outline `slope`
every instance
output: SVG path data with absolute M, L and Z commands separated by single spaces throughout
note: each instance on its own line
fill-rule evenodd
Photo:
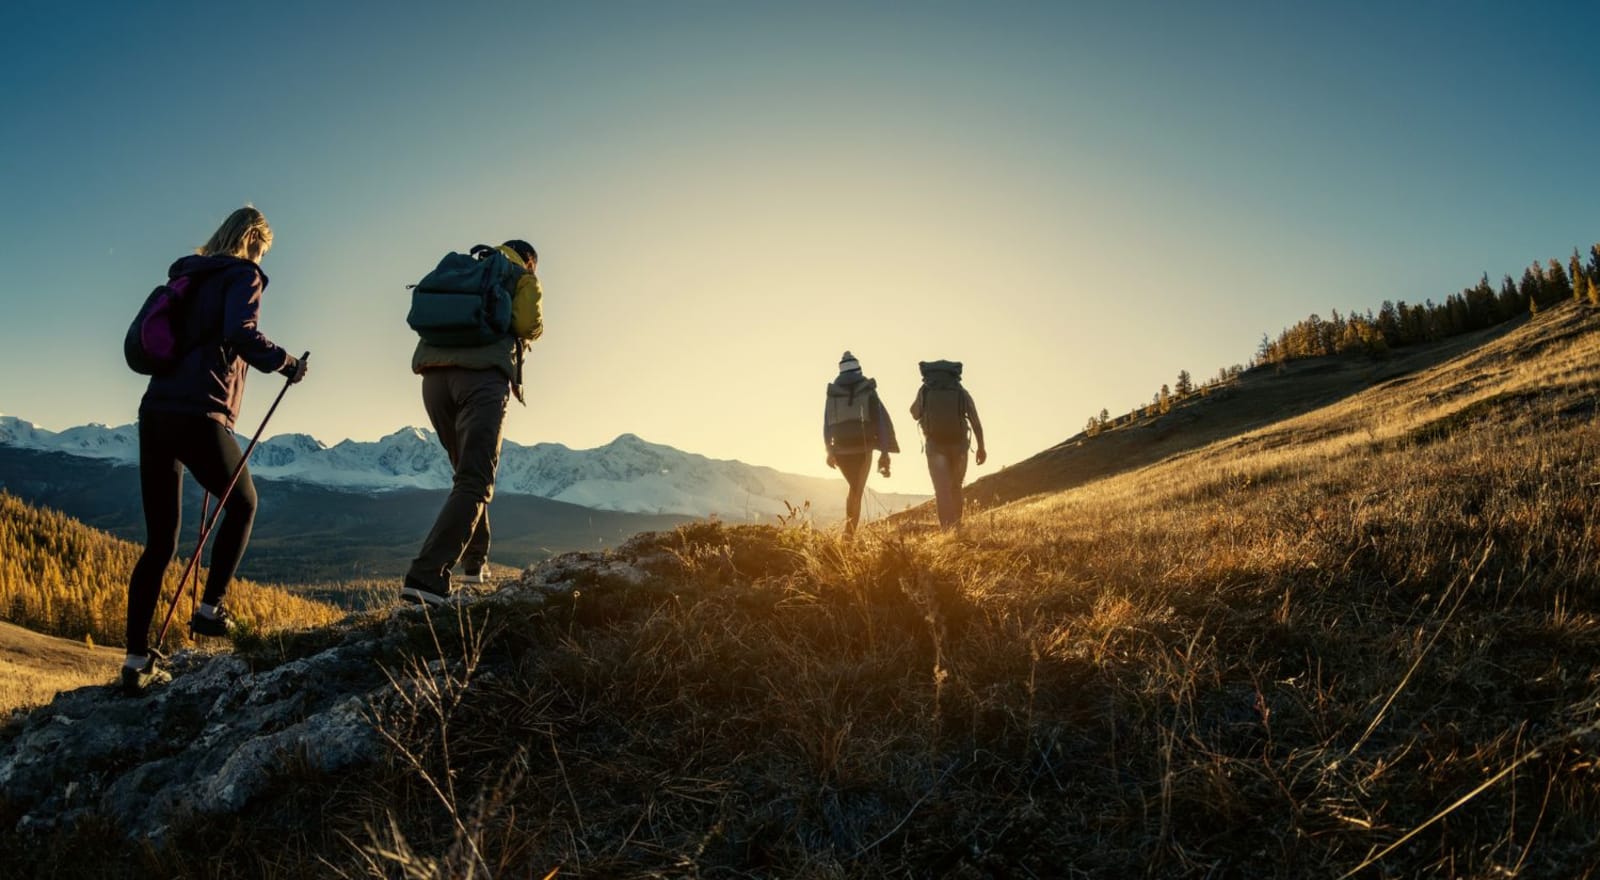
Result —
M 0 732 L 0 848 L 17 853 L 17 871 L 52 876 L 184 876 L 224 863 L 241 874 L 281 876 L 740 876 L 1583 877 L 1600 857 L 1600 511 L 1592 487 L 1600 478 L 1600 318 L 1570 305 L 1355 394 L 1137 469 L 984 510 L 952 534 L 878 523 L 849 543 L 822 531 L 697 523 L 632 540 L 613 552 L 557 557 L 487 598 L 425 618 L 417 611 L 373 614 L 350 625 L 251 643 L 182 674 L 169 695 L 134 705 L 74 694 Z M 86 766 L 109 728 L 129 740 L 87 778 L 65 779 L 54 767 Z M 138 735 L 149 726 L 204 732 L 213 749 Z M 236 755 L 273 759 L 264 778 L 240 779 Z M 55 829 L 51 847 L 25 845 L 39 828 Z M 339 673 L 353 679 L 347 693 L 327 690 Z
M 12 710 L 47 703 L 59 692 L 97 684 L 111 684 L 123 655 L 117 650 L 43 635 L 10 623 L 0 622 L 0 718 L 9 715 Z
M 1523 319 L 1436 342 L 1405 347 L 1378 361 L 1361 354 L 1338 355 L 1255 368 L 1204 396 L 1194 394 L 1176 403 L 1170 411 L 1111 428 L 1091 437 L 1081 433 L 992 475 L 974 480 L 964 491 L 969 502 L 983 507 L 1006 503 L 1031 494 L 1061 490 L 1134 469 L 1340 401 L 1375 385 L 1424 371 L 1499 338 L 1528 323 Z

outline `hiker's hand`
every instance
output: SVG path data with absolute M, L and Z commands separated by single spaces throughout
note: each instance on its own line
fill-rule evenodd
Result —
M 826 460 L 827 465 L 832 469 L 837 469 L 837 459 L 835 455 L 831 453 L 829 453 Z
M 890 462 L 890 457 L 886 452 L 880 455 L 878 463 L 878 469 L 881 475 L 886 478 L 890 477 L 891 473 Z
M 308 371 L 308 357 L 295 358 L 291 355 L 283 367 L 278 371 L 289 379 L 289 384 L 296 384 L 303 380 Z
M 980 447 L 976 452 L 975 458 L 976 464 L 980 466 L 985 464 L 987 457 L 986 450 Z

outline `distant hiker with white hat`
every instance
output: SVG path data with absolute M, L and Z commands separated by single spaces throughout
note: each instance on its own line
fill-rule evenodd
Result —
M 542 336 L 542 289 L 536 274 L 538 255 L 532 244 L 514 239 L 497 248 L 477 244 L 468 254 L 450 253 L 414 287 L 408 321 L 420 338 L 412 359 L 412 370 L 421 376 L 424 407 L 454 470 L 452 489 L 407 573 L 400 594 L 403 600 L 426 605 L 443 604 L 451 595 L 451 569 L 460 562 L 465 582 L 485 582 L 490 533 L 488 515 L 501 449 L 503 424 L 510 395 L 523 402 L 522 373 L 527 345 Z
M 853 535 L 859 521 L 863 494 L 872 469 L 872 452 L 879 449 L 878 470 L 886 478 L 890 476 L 890 453 L 900 452 L 891 420 L 878 395 L 876 380 L 864 377 L 858 360 L 847 350 L 840 359 L 838 376 L 827 387 L 824 421 L 824 434 L 828 465 L 841 471 L 848 483 L 846 535 Z
M 983 430 L 973 399 L 961 383 L 962 363 L 942 360 L 919 363 L 923 383 L 911 408 L 911 415 L 920 423 L 925 439 L 925 447 L 941 528 L 948 529 L 960 523 L 963 501 L 961 492 L 967 467 L 967 456 L 972 438 L 976 440 L 976 463 L 981 466 L 987 459 Z
M 309 365 L 268 339 L 258 328 L 262 297 L 269 281 L 258 265 L 271 246 L 273 235 L 264 215 L 252 206 L 235 209 L 196 254 L 179 258 L 168 270 L 169 282 L 151 295 L 130 333 L 129 365 L 151 376 L 138 410 L 140 488 L 146 526 L 146 546 L 130 576 L 126 627 L 126 658 L 121 677 L 122 691 L 135 696 L 171 677 L 155 664 L 148 638 L 165 570 L 174 557 L 180 532 L 183 476 L 186 467 L 203 490 L 225 500 L 201 603 L 188 622 L 192 636 L 228 636 L 234 624 L 222 602 L 248 542 L 259 500 L 234 432 L 249 368 L 285 375 L 290 385 L 303 380 Z M 151 346 L 162 315 L 147 311 L 157 304 L 171 316 L 164 328 L 161 362 L 142 360 L 140 329 Z

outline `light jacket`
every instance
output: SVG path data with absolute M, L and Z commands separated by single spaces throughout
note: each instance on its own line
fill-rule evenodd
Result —
M 140 413 L 165 413 L 206 416 L 231 429 L 238 417 L 249 365 L 266 373 L 282 370 L 292 356 L 258 330 L 262 295 L 269 281 L 256 263 L 239 257 L 187 255 L 174 262 L 169 269 L 169 278 L 191 275 L 196 286 L 186 307 L 184 341 L 187 350 L 172 371 L 151 378 L 139 407 Z
M 536 274 L 524 270 L 518 276 L 513 294 L 510 332 L 506 337 L 480 346 L 466 347 L 452 347 L 438 346 L 419 340 L 412 359 L 412 372 L 420 374 L 429 369 L 452 367 L 470 369 L 497 369 L 507 377 L 518 400 L 523 401 L 523 385 L 522 366 L 527 345 L 542 336 L 542 289 Z M 516 266 L 523 266 L 522 257 L 509 247 L 503 246 L 497 249 Z

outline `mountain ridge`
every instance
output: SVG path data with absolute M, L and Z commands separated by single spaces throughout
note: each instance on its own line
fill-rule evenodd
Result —
M 838 479 L 790 474 L 736 460 L 715 459 L 649 441 L 625 432 L 603 446 L 577 450 L 560 443 L 525 444 L 504 440 L 496 487 L 497 495 L 531 495 L 603 511 L 659 515 L 714 516 L 738 520 L 761 520 L 790 514 L 790 506 L 809 504 L 814 515 L 823 522 L 843 518 L 844 487 Z M 331 446 L 305 433 L 282 433 L 261 441 L 251 458 L 251 473 L 258 479 L 300 482 L 342 491 L 378 493 L 407 489 L 448 490 L 453 478 L 448 458 L 432 430 L 407 425 L 373 441 L 343 440 Z M 53 432 L 18 417 L 0 414 L 0 444 L 137 465 L 137 424 L 115 426 L 93 423 Z M 876 492 L 867 518 L 922 503 L 926 495 Z

